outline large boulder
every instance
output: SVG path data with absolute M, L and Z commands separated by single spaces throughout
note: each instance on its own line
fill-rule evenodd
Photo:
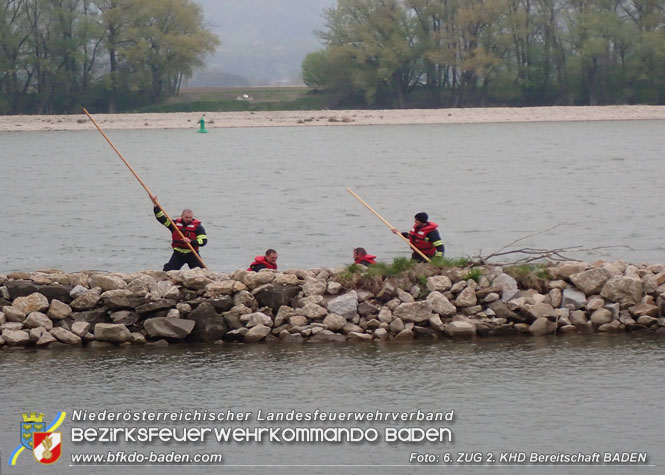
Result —
M 427 296 L 426 301 L 428 301 L 433 311 L 442 316 L 446 317 L 450 317 L 454 316 L 457 312 L 457 308 L 448 300 L 448 298 L 438 291 L 433 291 Z
M 72 308 L 67 304 L 58 300 L 53 299 L 50 304 L 47 314 L 50 318 L 56 320 L 60 320 L 69 317 L 72 313 Z
M 354 289 L 329 301 L 327 305 L 328 312 L 345 317 L 347 320 L 351 320 L 357 315 L 358 307 L 358 296 Z
M 263 339 L 271 332 L 271 328 L 264 325 L 260 324 L 253 327 L 245 334 L 244 339 L 245 342 L 250 343 L 257 342 Z
M 187 319 L 197 322 L 188 338 L 189 340 L 198 341 L 211 342 L 219 340 L 224 336 L 227 331 L 227 327 L 225 319 L 216 312 L 212 304 L 208 302 L 203 302 L 187 316 Z
M 103 292 L 111 290 L 123 289 L 127 287 L 127 283 L 120 277 L 116 275 L 110 274 L 94 274 L 89 277 L 89 283 L 90 287 L 99 287 Z
M 397 307 L 393 312 L 393 316 L 400 318 L 402 321 L 418 323 L 428 321 L 433 315 L 432 308 L 429 301 L 419 301 L 412 303 L 403 303 L 397 306 Z
M 278 312 L 281 306 L 289 306 L 292 299 L 298 295 L 300 291 L 300 287 L 293 285 L 282 285 L 272 283 L 255 290 L 254 296 L 260 307 L 270 307 L 274 312 Z
M 606 282 L 613 276 L 606 268 L 600 267 L 602 268 L 597 268 L 571 275 L 570 279 L 573 284 L 587 296 L 597 294 L 601 291 Z
M 622 276 L 614 276 L 606 282 L 601 291 L 600 295 L 604 298 L 608 300 L 620 303 L 623 307 L 633 305 L 635 305 L 640 302 L 643 295 L 644 285 L 641 279 L 632 277 Z
M 27 345 L 30 341 L 30 337 L 29 333 L 23 330 L 2 330 L 2 337 L 9 346 L 23 346 Z
M 501 289 L 501 299 L 503 302 L 507 302 L 516 296 L 519 292 L 517 281 L 512 277 L 508 274 L 502 273 L 495 278 L 492 282 L 492 286 Z
M 445 330 L 448 335 L 453 338 L 465 338 L 472 337 L 476 335 L 476 326 L 468 321 L 453 321 L 446 325 Z
M 535 320 L 529 327 L 529 332 L 535 336 L 542 336 L 553 333 L 557 330 L 557 324 L 544 317 L 540 317 Z
M 122 343 L 132 340 L 131 333 L 125 325 L 121 324 L 100 323 L 95 325 L 94 332 L 95 339 L 99 341 L 107 341 L 115 343 Z
M 149 336 L 152 338 L 166 338 L 181 339 L 187 337 L 192 331 L 196 324 L 194 320 L 160 317 L 146 319 L 144 323 L 144 328 Z
M 51 335 L 61 342 L 67 344 L 75 346 L 79 346 L 82 342 L 81 338 L 70 331 L 63 328 L 57 327 L 59 328 L 54 328 L 50 331 Z
M 48 299 L 41 293 L 36 292 L 27 296 L 15 298 L 12 304 L 13 307 L 21 311 L 27 315 L 35 311 L 40 312 L 46 311 L 49 307 Z
M 586 295 L 582 291 L 572 288 L 565 288 L 562 293 L 562 299 L 561 306 L 571 308 L 575 310 L 579 309 L 585 305 L 586 305 L 587 301 Z

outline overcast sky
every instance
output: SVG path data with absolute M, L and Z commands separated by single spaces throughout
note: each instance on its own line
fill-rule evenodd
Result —
M 257 85 L 268 84 L 294 84 L 300 82 L 300 66 L 306 54 L 323 48 L 313 31 L 322 29 L 324 25 L 322 15 L 324 9 L 336 5 L 336 0 L 194 0 L 203 7 L 205 19 L 210 29 L 220 37 L 222 44 L 213 57 L 209 58 L 208 71 L 217 71 L 229 75 L 243 76 L 251 84 Z

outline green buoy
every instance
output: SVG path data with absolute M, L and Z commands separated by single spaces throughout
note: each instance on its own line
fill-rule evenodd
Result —
M 200 125 L 200 129 L 196 132 L 201 133 L 206 133 L 208 132 L 205 127 L 205 118 L 203 115 L 199 121 Z

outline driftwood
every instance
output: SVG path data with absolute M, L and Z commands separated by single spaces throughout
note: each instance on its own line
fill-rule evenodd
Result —
M 490 264 L 490 260 L 505 256 L 514 255 L 523 255 L 523 257 L 510 261 L 493 262 L 492 264 L 504 265 L 507 264 L 522 264 L 540 261 L 581 261 L 579 259 L 569 256 L 563 253 L 588 252 L 614 248 L 621 248 L 632 249 L 628 245 L 612 245 L 587 248 L 579 245 L 552 249 L 536 248 L 527 247 L 507 250 L 512 246 L 523 240 L 542 234 L 546 233 L 562 226 L 571 226 L 575 223 L 560 223 L 549 228 L 519 238 L 511 242 L 497 250 L 483 257 L 481 249 L 478 255 L 473 257 L 476 262 L 483 265 Z

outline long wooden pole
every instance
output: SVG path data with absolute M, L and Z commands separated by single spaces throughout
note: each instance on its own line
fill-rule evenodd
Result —
M 154 197 L 150 190 L 115 146 L 95 120 L 84 107 L 83 111 L 103 136 L 119 157 L 131 172 L 151 198 Z M 181 240 L 184 241 L 185 237 L 155 197 L 155 201 L 157 206 L 167 218 L 169 224 L 173 226 Z M 184 242 L 187 246 L 205 269 L 207 267 L 193 246 L 189 242 Z
M 352 195 L 366 207 L 376 216 L 388 227 L 392 230 L 397 228 L 393 226 L 377 212 L 367 203 L 354 192 L 349 188 L 346 190 Z M 394 233 L 397 235 L 403 240 L 416 252 L 421 256 L 428 262 L 428 263 L 432 261 L 419 249 L 409 240 L 400 233 Z

